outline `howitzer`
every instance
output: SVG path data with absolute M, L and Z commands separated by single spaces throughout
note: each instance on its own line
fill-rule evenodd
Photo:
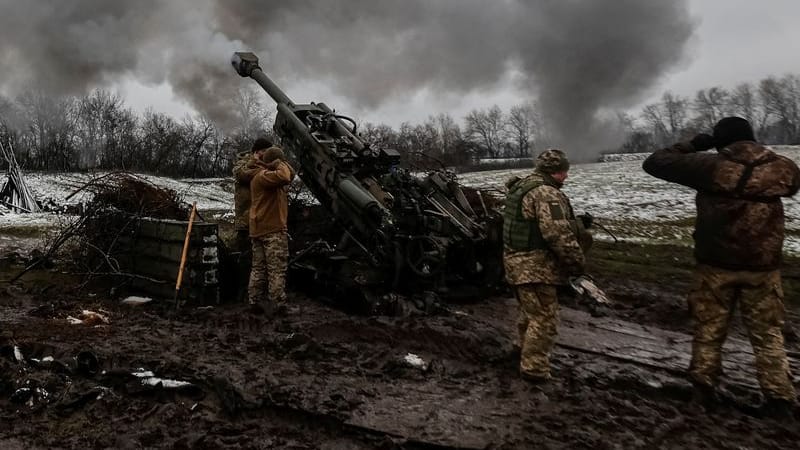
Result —
M 478 192 L 481 208 L 474 208 L 451 173 L 441 170 L 433 171 L 422 179 L 399 167 L 400 155 L 397 151 L 373 146 L 359 137 L 355 121 L 334 111 L 323 103 L 295 104 L 262 70 L 254 53 L 240 52 L 233 55 L 232 64 L 240 76 L 254 79 L 278 105 L 274 129 L 290 159 L 297 166 L 300 179 L 341 228 L 342 236 L 335 245 L 326 245 L 329 266 L 332 252 L 337 255 L 336 261 L 358 258 L 353 253 L 360 253 L 372 269 L 367 275 L 347 273 L 344 278 L 356 279 L 362 285 L 379 286 L 389 291 L 446 291 L 448 282 L 456 278 L 486 284 L 500 276 L 500 235 L 487 224 L 496 218 L 483 204 Z M 315 271 L 325 271 L 331 268 L 315 264 Z M 300 254 L 319 253 L 303 249 Z

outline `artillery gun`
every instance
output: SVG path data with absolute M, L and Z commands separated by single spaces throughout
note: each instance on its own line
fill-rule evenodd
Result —
M 254 53 L 238 52 L 233 55 L 232 64 L 240 76 L 254 79 L 278 105 L 274 130 L 303 183 L 333 220 L 339 237 L 332 236 L 311 242 L 304 248 L 294 249 L 290 267 L 295 272 L 305 272 L 327 291 L 336 291 L 352 300 L 356 292 L 370 312 L 383 312 L 396 306 L 397 293 L 429 302 L 441 296 L 450 297 L 466 292 L 481 295 L 485 288 L 496 285 L 502 278 L 502 238 L 499 216 L 486 206 L 480 191 L 468 191 L 458 184 L 454 174 L 445 170 L 435 170 L 421 177 L 399 166 L 400 154 L 395 150 L 376 147 L 359 138 L 355 121 L 334 111 L 323 103 L 295 104 L 262 70 Z

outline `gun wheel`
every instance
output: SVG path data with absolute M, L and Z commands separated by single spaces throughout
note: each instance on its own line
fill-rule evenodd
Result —
M 406 247 L 406 263 L 412 272 L 421 277 L 429 278 L 439 274 L 444 266 L 445 260 L 445 248 L 435 239 L 428 236 L 418 236 L 410 239 Z

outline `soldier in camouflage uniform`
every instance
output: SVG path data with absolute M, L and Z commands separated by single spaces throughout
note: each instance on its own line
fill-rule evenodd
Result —
M 288 213 L 288 187 L 296 173 L 287 161 L 281 149 L 277 147 L 272 147 L 256 154 L 263 165 L 252 178 L 250 185 L 252 201 L 249 219 L 249 227 L 253 248 L 253 260 L 249 286 L 249 299 L 251 304 L 265 304 L 270 310 L 274 307 L 285 308 L 285 279 L 289 254 L 287 225 Z
M 784 310 L 780 271 L 784 233 L 784 213 L 781 197 L 793 196 L 800 187 L 800 171 L 794 162 L 769 150 L 756 142 L 750 124 L 743 118 L 729 117 L 717 122 L 712 135 L 700 134 L 687 143 L 679 143 L 669 148 L 654 152 L 642 165 L 650 175 L 696 189 L 697 216 L 694 237 L 697 266 L 688 301 L 694 324 L 694 335 L 689 373 L 695 385 L 696 400 L 712 408 L 717 384 L 722 371 L 721 350 L 727 334 L 734 306 L 737 302 L 755 354 L 758 379 L 765 398 L 764 409 L 782 414 L 791 409 L 796 400 L 795 388 L 792 383 L 783 340 Z M 718 153 L 698 153 L 716 147 Z
M 584 270 L 584 251 L 579 243 L 588 236 L 581 222 L 577 220 L 568 199 L 560 189 L 567 176 L 569 163 L 563 151 L 553 149 L 542 152 L 537 158 L 535 169 L 528 177 L 522 179 L 516 178 L 509 181 L 504 213 L 504 263 L 507 281 L 514 287 L 520 310 L 518 329 L 521 349 L 520 372 L 522 377 L 533 382 L 545 381 L 550 378 L 549 356 L 557 333 L 559 290 L 567 285 L 570 277 L 582 274 Z
M 261 136 L 255 140 L 249 152 L 243 152 L 239 154 L 233 168 L 234 186 L 234 228 L 236 235 L 231 249 L 237 254 L 236 280 L 237 292 L 236 297 L 238 301 L 243 301 L 247 293 L 248 278 L 251 270 L 251 261 L 252 255 L 249 231 L 249 214 L 251 202 L 250 187 L 250 181 L 259 169 L 255 152 L 264 151 L 273 146 L 270 140 Z

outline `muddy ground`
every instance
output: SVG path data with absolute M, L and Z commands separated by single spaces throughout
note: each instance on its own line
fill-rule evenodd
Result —
M 506 293 L 471 304 L 451 305 L 448 312 L 426 317 L 368 317 L 347 315 L 337 308 L 294 293 L 291 300 L 296 307 L 285 316 L 269 320 L 236 303 L 210 308 L 186 307 L 174 314 L 168 301 L 153 302 L 142 306 L 124 306 L 104 288 L 77 288 L 79 281 L 55 268 L 28 273 L 20 283 L 0 285 L 0 448 L 287 448 L 291 449 L 444 448 L 796 448 L 800 439 L 800 425 L 760 417 L 758 390 L 734 384 L 726 384 L 724 402 L 710 415 L 689 402 L 690 390 L 682 371 L 638 363 L 561 343 L 554 352 L 554 381 L 544 386 L 531 386 L 518 378 L 514 335 L 517 305 Z M 591 271 L 617 304 L 595 312 L 596 320 L 619 319 L 653 330 L 690 331 L 684 299 L 691 267 L 690 252 L 685 248 L 599 243 L 593 251 Z M 78 317 L 84 308 L 108 315 L 109 324 L 70 325 L 67 316 Z M 787 263 L 787 298 L 796 301 L 799 265 L 794 260 Z M 800 352 L 792 327 L 800 325 L 796 305 L 790 305 L 790 351 Z M 562 306 L 573 316 L 587 317 L 588 304 L 570 299 Z M 25 262 L 5 257 L 0 279 L 7 279 Z M 166 381 L 149 387 L 141 381 L 149 376 L 189 383 L 171 388 Z M 582 325 L 567 320 L 561 330 L 566 337 Z M 411 353 L 423 363 L 417 368 L 404 360 Z M 80 354 L 86 363 L 76 368 L 74 357 Z M 744 337 L 738 323 L 731 335 Z M 93 368 L 90 354 L 97 357 L 98 366 Z

